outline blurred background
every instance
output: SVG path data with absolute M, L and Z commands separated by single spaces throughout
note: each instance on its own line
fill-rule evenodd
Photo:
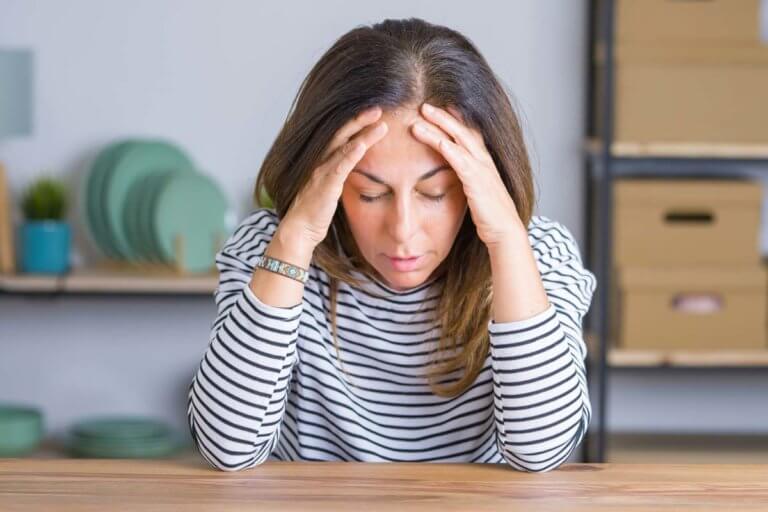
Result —
M 594 416 L 587 439 L 573 460 L 621 462 L 697 462 L 768 461 L 768 359 L 765 258 L 768 248 L 763 181 L 768 165 L 768 2 L 759 0 L 576 0 L 325 2 L 182 1 L 0 0 L 0 405 L 0 429 L 7 441 L 0 454 L 40 457 L 118 455 L 148 457 L 190 452 L 185 413 L 187 388 L 205 350 L 215 311 L 212 295 L 217 279 L 212 256 L 234 227 L 253 207 L 253 188 L 260 164 L 286 117 L 302 79 L 330 45 L 350 28 L 391 18 L 418 17 L 459 30 L 476 44 L 506 87 L 520 115 L 534 166 L 538 213 L 560 221 L 572 231 L 600 285 L 584 327 L 590 350 L 588 365 Z M 108 440 L 142 431 L 147 443 L 115 448 Z M 78 435 L 91 441 L 73 444 Z

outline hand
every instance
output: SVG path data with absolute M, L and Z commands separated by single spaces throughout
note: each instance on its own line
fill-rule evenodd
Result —
M 489 248 L 503 243 L 518 233 L 522 225 L 513 200 L 502 181 L 494 162 L 486 147 L 482 134 L 477 130 L 466 125 L 457 110 L 450 107 L 444 109 L 424 103 L 420 110 L 426 121 L 416 121 L 411 129 L 415 137 L 442 154 L 461 180 L 471 216 L 479 237 Z
M 383 138 L 389 129 L 384 121 L 376 121 L 381 117 L 382 111 L 380 107 L 374 107 L 360 113 L 339 129 L 323 154 L 323 163 L 314 170 L 307 184 L 299 191 L 279 227 L 288 226 L 292 233 L 309 243 L 313 249 L 326 237 L 340 198 L 344 184 L 349 174 L 370 147 Z

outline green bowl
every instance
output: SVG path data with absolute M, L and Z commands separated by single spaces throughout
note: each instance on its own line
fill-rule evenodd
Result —
M 176 438 L 174 431 L 166 423 L 148 418 L 131 416 L 107 416 L 84 420 L 77 423 L 70 429 L 69 451 L 72 456 L 88 458 L 158 458 L 172 455 L 179 449 L 180 445 Z
M 142 441 L 99 441 L 76 438 L 70 443 L 70 453 L 77 457 L 100 458 L 156 458 L 170 456 L 177 452 L 180 444 L 171 437 L 163 437 L 155 439 L 150 439 Z
M 9 404 L 0 404 L 0 457 L 15 457 L 27 454 L 38 447 L 43 435 L 43 416 L 41 410 L 29 406 Z
M 116 439 L 120 440 L 129 439 L 143 439 L 160 437 L 169 435 L 172 431 L 165 423 L 147 418 L 130 416 L 107 416 L 80 421 L 71 428 L 72 436 L 96 439 Z

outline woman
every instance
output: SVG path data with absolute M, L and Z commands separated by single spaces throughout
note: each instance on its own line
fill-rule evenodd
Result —
M 305 79 L 286 122 L 265 159 L 256 183 L 257 206 L 262 187 L 274 202 L 274 209 L 258 207 L 243 221 L 216 257 L 221 279 L 215 295 L 218 311 L 207 350 L 189 390 L 188 421 L 198 449 L 211 466 L 228 471 L 250 468 L 269 459 L 507 463 L 517 470 L 543 472 L 560 466 L 582 440 L 591 417 L 584 362 L 586 352 L 581 325 L 597 282 L 584 267 L 572 235 L 560 223 L 532 214 L 534 200 L 531 171 L 519 123 L 502 86 L 474 46 L 458 32 L 417 19 L 391 20 L 347 32 L 326 52 Z

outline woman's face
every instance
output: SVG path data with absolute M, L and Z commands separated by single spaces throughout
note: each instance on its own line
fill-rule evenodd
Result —
M 416 108 L 401 107 L 393 111 L 386 111 L 381 115 L 389 127 L 385 137 L 371 147 L 348 177 L 343 188 L 341 201 L 353 235 L 359 249 L 366 260 L 384 278 L 385 284 L 397 290 L 403 290 L 420 285 L 432 277 L 433 273 L 449 253 L 466 213 L 467 203 L 460 179 L 440 153 L 415 138 L 411 132 L 411 125 L 418 120 L 425 121 Z M 417 260 L 409 262 L 394 262 L 391 257 L 417 256 Z

